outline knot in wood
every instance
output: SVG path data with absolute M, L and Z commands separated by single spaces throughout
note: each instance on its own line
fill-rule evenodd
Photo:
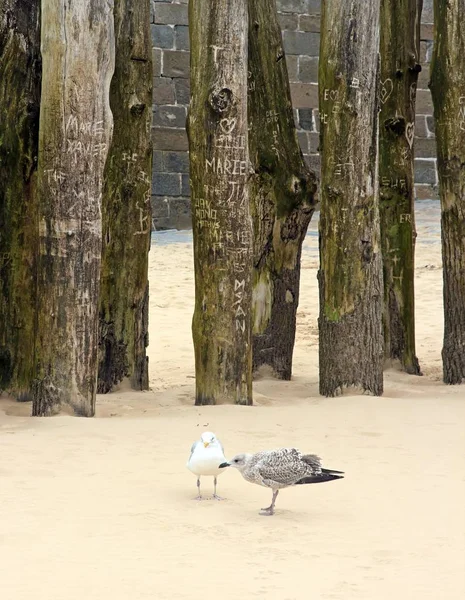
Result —
M 130 111 L 133 116 L 140 116 L 144 112 L 146 105 L 145 103 L 142 103 L 138 102 L 140 103 L 135 103 L 130 106 Z
M 404 117 L 398 117 L 394 118 L 387 119 L 384 123 L 385 130 L 389 130 L 399 136 L 404 135 L 406 128 L 406 122 Z
M 213 90 L 209 97 L 209 103 L 213 111 L 216 113 L 222 114 L 229 113 L 234 104 L 233 99 L 233 94 L 231 90 L 227 88 L 223 88 L 220 90 Z

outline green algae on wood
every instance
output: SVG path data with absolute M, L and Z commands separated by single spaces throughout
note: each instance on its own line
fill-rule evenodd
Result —
M 441 210 L 441 231 L 443 268 L 444 336 L 442 352 L 443 372 L 443 381 L 448 384 L 461 384 L 465 379 L 465 26 L 465 0 L 450 0 L 446 2 L 435 0 L 434 5 L 435 32 L 430 85 L 433 100 L 437 151 L 437 161 Z
M 40 45 L 40 1 L 4 0 L 0 14 L 0 282 L 0 391 L 6 391 L 19 400 L 28 400 L 33 368 L 34 303 L 34 267 L 38 233 L 36 192 L 41 70 Z
M 296 135 L 287 69 L 281 34 L 274 0 L 253 0 L 249 5 L 249 53 L 248 108 L 250 161 L 255 174 L 251 179 L 250 195 L 254 229 L 253 340 L 253 365 L 254 371 L 267 364 L 278 378 L 290 380 L 292 372 L 292 361 L 296 328 L 296 313 L 299 301 L 301 248 L 314 208 L 315 176 L 305 163 Z
M 135 10 L 130 0 L 115 0 L 114 10 L 115 28 L 115 69 L 110 88 L 110 105 L 114 120 L 113 135 L 104 174 L 105 181 L 102 202 L 103 242 L 100 300 L 98 393 L 110 392 L 114 386 L 128 377 L 132 389 L 148 390 L 148 359 L 146 352 L 148 341 L 148 254 L 150 246 L 151 224 L 151 176 L 152 154 L 151 130 L 152 114 L 152 68 L 150 28 L 150 1 L 139 2 Z
M 188 128 L 193 226 L 195 283 L 195 306 L 192 325 L 195 359 L 196 388 L 195 401 L 197 405 L 223 403 L 252 404 L 252 398 L 252 222 L 250 213 L 248 183 L 249 171 L 247 116 L 247 0 L 227 1 L 191 0 L 189 7 L 189 23 L 191 55 L 191 100 L 188 119 Z
M 416 89 L 420 64 L 420 28 L 422 0 L 381 0 L 380 49 L 381 60 L 379 93 L 380 105 L 380 139 L 379 164 L 381 243 L 383 259 L 384 301 L 383 319 L 384 329 L 384 350 L 387 361 L 398 360 L 406 372 L 412 374 L 421 374 L 415 348 L 414 279 L 415 228 L 414 209 L 415 194 L 414 183 L 414 134 Z
M 319 68 L 319 102 L 321 169 L 320 252 L 319 289 L 320 293 L 319 348 L 320 393 L 328 397 L 338 394 L 346 387 L 355 386 L 375 395 L 383 393 L 382 272 L 378 195 L 378 158 L 377 103 L 379 2 L 367 3 L 360 0 L 336 0 L 323 3 Z

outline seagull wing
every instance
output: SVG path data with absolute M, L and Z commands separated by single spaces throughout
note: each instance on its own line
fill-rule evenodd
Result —
M 308 464 L 302 460 L 302 456 L 300 452 L 293 448 L 286 448 L 268 452 L 257 463 L 256 468 L 265 485 L 269 487 L 285 487 L 293 485 L 303 477 L 308 474 L 310 470 Z
M 202 440 L 198 440 L 194 442 L 191 448 L 191 450 L 188 462 L 189 462 L 192 457 L 193 454 L 197 446 L 198 446 L 201 441 Z

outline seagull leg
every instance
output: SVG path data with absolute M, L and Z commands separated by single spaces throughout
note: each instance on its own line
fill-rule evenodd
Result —
M 214 480 L 214 488 L 213 499 L 219 500 L 223 500 L 223 498 L 217 495 L 216 491 L 217 485 L 217 478 L 215 475 Z
M 194 499 L 197 500 L 202 500 L 202 498 L 200 490 L 200 476 L 198 476 L 197 483 L 198 492 L 198 496 Z
M 260 514 L 264 516 L 270 516 L 274 514 L 274 508 L 276 499 L 279 492 L 279 490 L 273 490 L 272 498 L 272 502 L 270 506 L 266 508 L 261 509 Z

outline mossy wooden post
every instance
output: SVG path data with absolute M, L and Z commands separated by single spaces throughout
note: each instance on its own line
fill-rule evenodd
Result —
M 92 416 L 94 412 L 97 381 L 98 335 L 98 308 L 102 238 L 101 205 L 104 166 L 111 137 L 112 119 L 109 103 L 109 88 L 114 66 L 113 2 L 108 0 L 85 0 L 70 3 L 66 0 L 42 0 L 42 36 L 41 45 L 43 65 L 39 142 L 38 186 L 39 206 L 39 246 L 37 291 L 38 305 L 35 344 L 35 379 L 33 389 L 33 415 L 48 415 L 56 413 L 66 404 L 78 415 Z
M 21 400 L 29 399 L 28 391 L 32 380 L 32 368 L 33 362 L 32 345 L 34 318 L 33 279 L 35 249 L 37 242 L 37 217 L 36 194 L 40 92 L 40 0 L 0 0 L 0 392 L 4 389 Z
M 248 186 L 249 170 L 247 123 L 247 0 L 215 0 L 190 0 L 189 17 L 191 48 L 191 102 L 189 110 L 188 125 L 194 245 L 195 287 L 195 307 L 192 326 L 195 354 L 196 384 L 195 404 L 235 403 L 252 404 L 252 345 L 251 334 L 252 312 L 252 223 L 250 214 Z
M 448 0 L 447 2 L 435 0 L 434 5 L 435 32 L 430 85 L 433 101 L 437 148 L 437 159 L 441 208 L 444 313 L 444 339 L 442 353 L 444 382 L 448 384 L 459 384 L 465 380 L 465 0 Z
M 383 343 L 382 320 L 383 289 L 380 238 L 378 178 L 378 108 L 377 95 L 379 32 L 379 0 L 368 2 L 361 0 L 329 0 L 323 3 L 319 68 L 319 102 L 321 166 L 320 269 L 318 274 L 320 295 L 319 340 L 320 394 L 333 397 L 349 385 L 377 395 L 383 394 Z
M 384 326 L 384 352 L 386 361 L 398 360 L 406 372 L 412 374 L 421 374 L 415 348 L 414 279 L 415 228 L 414 213 L 415 190 L 414 185 L 414 135 L 416 90 L 418 74 L 421 70 L 420 61 L 420 28 L 422 0 L 381 0 L 380 33 L 380 52 L 381 58 L 379 95 L 381 111 L 379 129 L 380 133 L 379 166 L 381 239 L 383 260 L 384 298 L 383 322 Z
M 249 5 L 249 69 L 248 92 L 249 146 L 250 158 L 255 174 L 251 181 L 251 210 L 253 215 L 254 235 L 253 310 L 253 366 L 255 370 L 264 365 L 270 366 L 277 377 L 290 380 L 292 371 L 292 361 L 296 327 L 296 313 L 299 299 L 301 247 L 314 209 L 315 176 L 305 163 L 296 135 L 283 42 L 274 0 L 250 0 Z
M 114 121 L 113 135 L 105 170 L 105 184 L 102 202 L 103 240 L 100 309 L 100 343 L 98 382 L 98 392 L 106 392 L 127 377 L 133 389 L 140 390 L 148 389 L 148 358 L 145 353 L 148 342 L 148 258 L 151 230 L 151 176 L 152 154 L 151 131 L 153 74 L 152 70 L 150 24 L 150 0 L 141 0 L 135 8 L 132 0 L 115 0 L 114 9 L 115 33 L 115 70 L 110 89 L 110 104 Z

